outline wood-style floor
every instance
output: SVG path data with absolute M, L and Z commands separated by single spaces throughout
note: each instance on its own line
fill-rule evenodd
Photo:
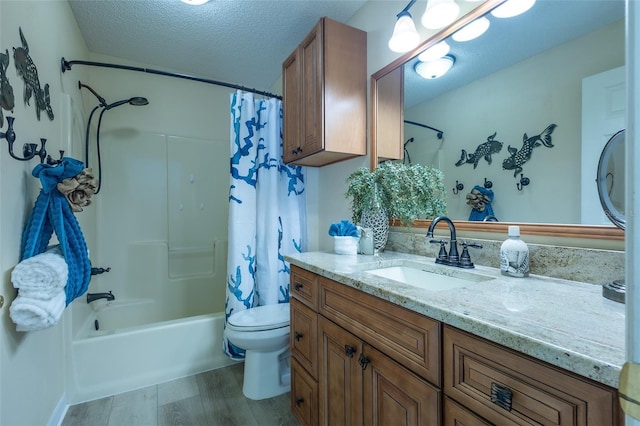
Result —
M 242 363 L 161 384 L 69 407 L 61 426 L 96 426 L 171 425 L 222 425 L 226 426 L 265 425 L 299 425 L 289 410 L 289 393 L 274 398 L 257 401 L 248 399 L 242 394 L 243 365 Z

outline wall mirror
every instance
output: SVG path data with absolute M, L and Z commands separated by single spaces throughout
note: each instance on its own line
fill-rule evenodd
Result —
M 598 164 L 597 175 L 597 185 L 600 202 L 605 213 L 614 225 L 624 230 L 626 226 L 625 211 L 625 130 L 621 130 L 609 139 L 603 150 Z
M 583 223 L 580 213 L 582 185 L 593 185 L 593 205 L 600 208 L 597 192 L 595 166 L 588 180 L 581 176 L 582 110 L 582 79 L 624 65 L 624 0 L 596 0 L 585 2 L 568 2 L 560 0 L 538 0 L 532 9 L 519 16 L 506 19 L 495 18 L 489 13 L 503 0 L 488 0 L 411 51 L 372 75 L 371 167 L 376 167 L 378 162 L 396 158 L 433 165 L 443 170 L 448 191 L 448 214 L 461 230 L 505 233 L 507 224 L 519 223 L 524 232 L 536 235 L 621 240 L 625 234 L 609 223 Z M 415 71 L 418 54 L 443 40 L 450 45 L 450 55 L 455 58 L 454 66 L 442 77 L 430 80 L 419 77 Z M 500 222 L 471 222 L 467 219 L 471 210 L 464 197 L 477 185 L 482 186 L 487 180 L 493 183 L 494 200 L 493 209 Z M 509 147 L 519 150 L 524 146 L 525 133 L 528 139 L 540 133 L 551 124 L 556 124 L 552 137 L 553 147 L 536 147 L 520 172 L 503 169 L 503 161 L 510 156 Z M 469 42 L 455 42 L 451 37 L 456 31 L 482 15 L 491 22 L 488 32 Z M 503 148 L 489 157 L 481 156 L 476 166 L 472 163 L 455 164 L 466 154 L 468 158 L 495 133 Z M 464 183 L 464 189 L 453 193 L 457 183 Z M 531 184 L 524 187 L 522 178 L 527 178 Z M 416 227 L 429 225 L 418 220 Z

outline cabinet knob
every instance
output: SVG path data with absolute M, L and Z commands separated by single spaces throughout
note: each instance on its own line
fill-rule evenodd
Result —
M 512 406 L 512 391 L 507 387 L 498 383 L 492 382 L 491 385 L 491 401 L 495 404 L 504 409 L 511 412 Z
M 359 357 L 358 362 L 360 365 L 363 371 L 365 370 L 367 366 L 370 362 L 370 360 L 367 356 L 366 358 L 362 352 Z
M 304 286 L 300 283 L 295 283 L 294 286 L 295 290 L 300 291 L 303 287 Z
M 298 407 L 302 405 L 304 403 L 304 399 L 300 397 L 299 397 L 295 399 L 295 403 Z
M 352 346 L 348 345 L 345 345 L 345 354 L 350 358 L 352 358 L 356 350 L 357 349 Z
M 294 338 L 296 341 L 300 341 L 300 340 L 303 336 L 303 334 L 296 331 L 295 333 L 294 331 Z

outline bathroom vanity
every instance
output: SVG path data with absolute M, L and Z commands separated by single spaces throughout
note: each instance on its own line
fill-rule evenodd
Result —
M 291 264 L 291 408 L 301 424 L 408 424 L 421 425 L 444 424 L 556 424 L 609 425 L 623 422 L 617 396 L 618 375 L 624 360 L 624 306 L 602 298 L 600 286 L 536 276 L 520 279 L 501 276 L 499 270 L 480 266 L 469 272 L 434 264 L 433 259 L 407 254 L 387 252 L 377 256 L 343 256 L 327 253 L 303 253 L 286 257 Z

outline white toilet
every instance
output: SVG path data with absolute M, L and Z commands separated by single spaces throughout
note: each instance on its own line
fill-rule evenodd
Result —
M 274 397 L 290 391 L 290 356 L 289 343 L 290 321 L 290 303 L 283 303 L 256 307 L 235 313 L 229 316 L 224 332 L 228 340 L 234 345 L 245 350 L 245 359 L 243 389 L 243 394 L 248 398 L 256 400 Z

